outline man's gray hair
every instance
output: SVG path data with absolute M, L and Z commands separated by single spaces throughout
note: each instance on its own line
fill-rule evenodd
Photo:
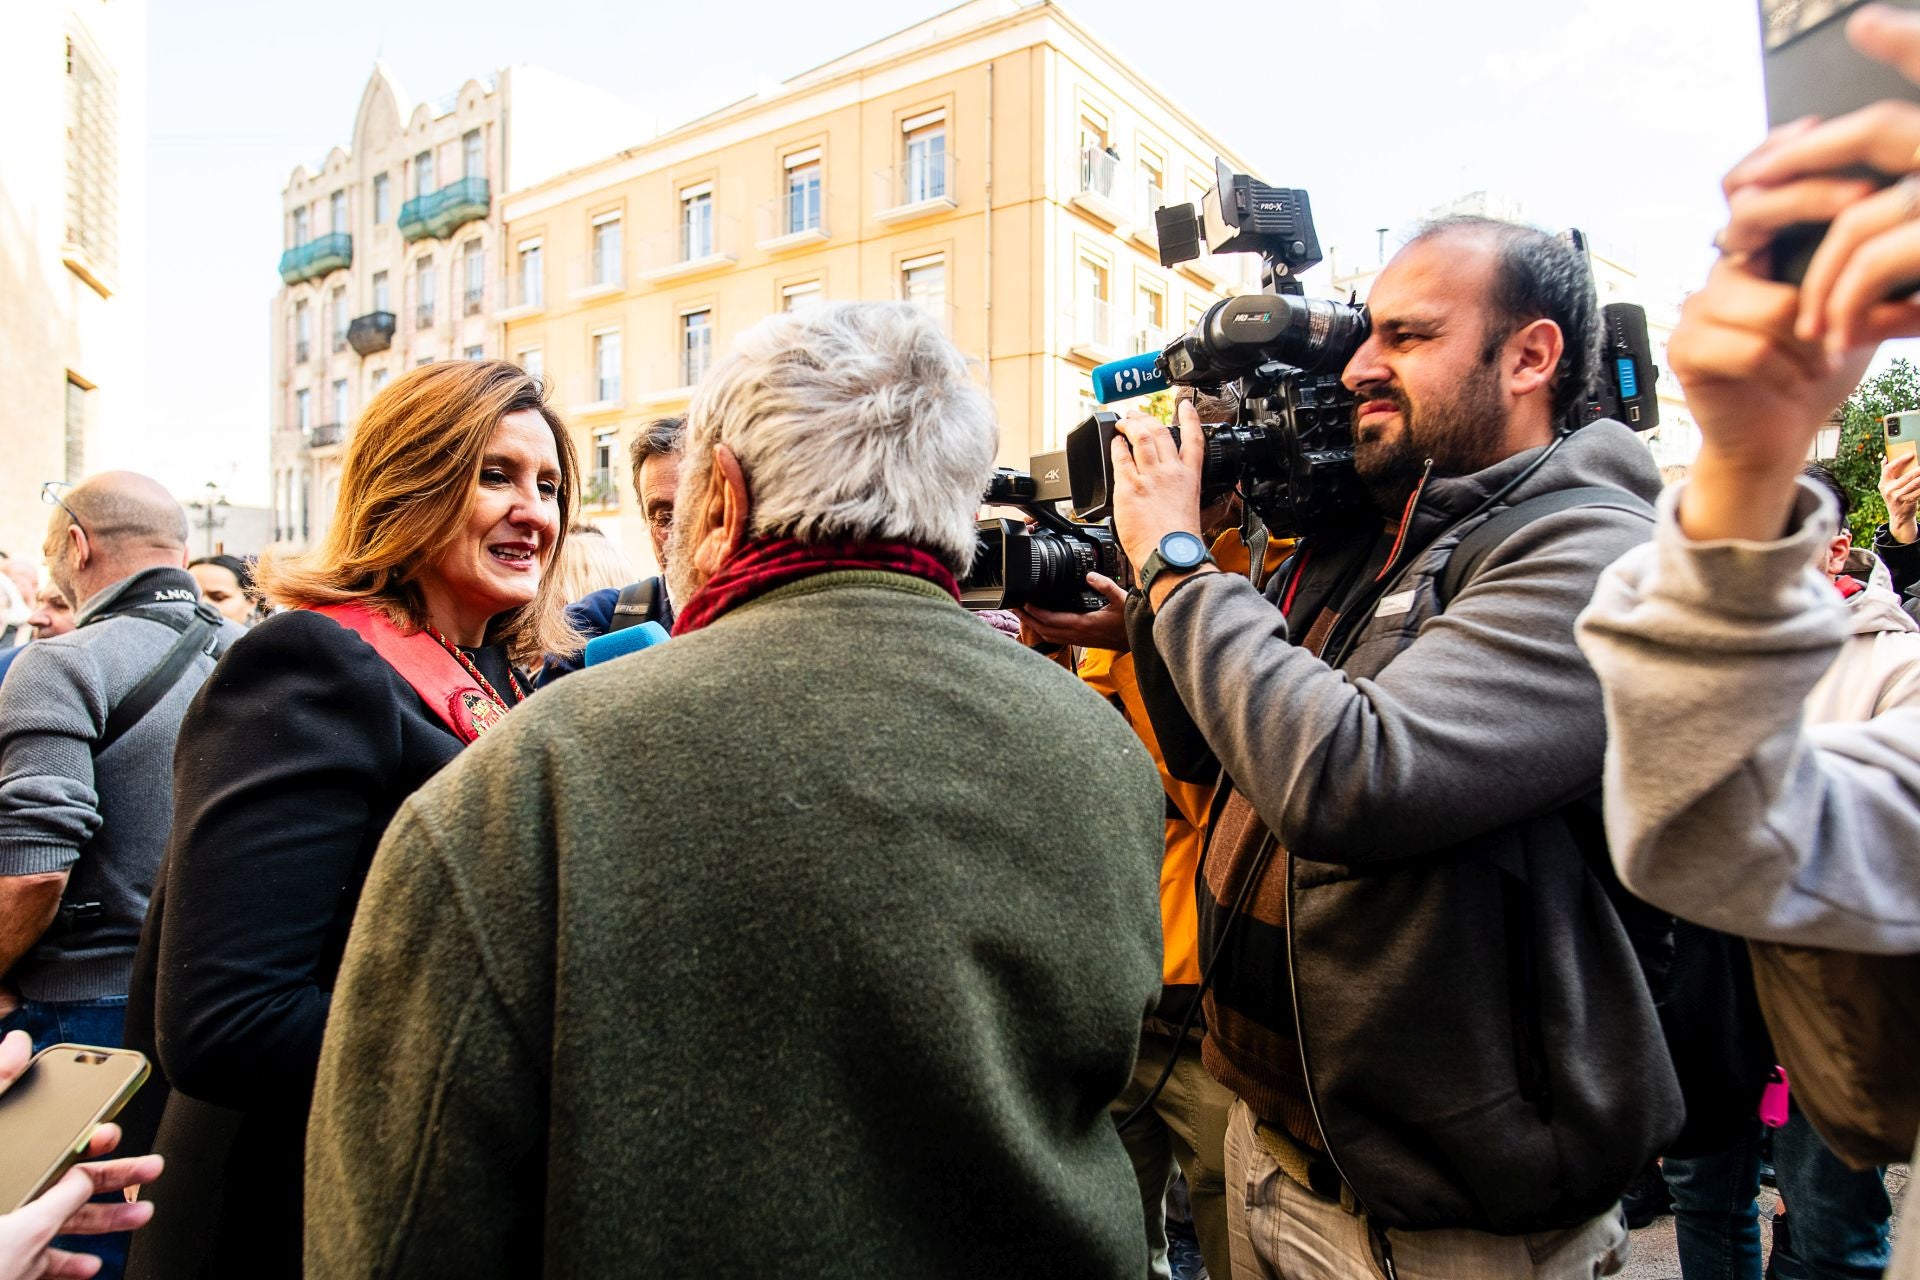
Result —
M 969 376 L 965 359 L 927 314 L 908 303 L 845 303 L 773 315 L 742 334 L 731 353 L 701 382 L 689 411 L 682 493 L 698 492 L 708 479 L 715 444 L 725 443 L 740 461 L 749 493 L 749 536 L 784 536 L 811 543 L 839 540 L 898 540 L 923 546 L 963 574 L 976 550 L 975 514 L 994 464 L 999 432 L 991 399 Z
M 629 447 L 631 469 L 637 479 L 642 464 L 651 457 L 679 454 L 683 448 L 686 418 L 680 414 L 652 419 L 635 437 Z

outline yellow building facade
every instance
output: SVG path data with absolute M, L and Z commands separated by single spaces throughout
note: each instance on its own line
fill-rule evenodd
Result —
M 1195 200 L 1213 181 L 1215 155 L 1246 166 L 1056 5 L 977 0 L 641 145 L 504 197 L 502 353 L 542 376 L 573 433 L 588 475 L 586 513 L 639 564 L 652 558 L 626 464 L 627 442 L 653 418 L 685 411 L 694 386 L 737 334 L 771 313 L 826 301 L 900 299 L 926 307 L 972 360 L 1000 410 L 1002 463 L 1024 467 L 1032 454 L 1054 449 L 1092 406 L 1088 374 L 1094 364 L 1161 345 L 1217 296 L 1252 288 L 1252 258 L 1208 258 L 1170 270 L 1159 266 L 1151 216 L 1155 205 Z

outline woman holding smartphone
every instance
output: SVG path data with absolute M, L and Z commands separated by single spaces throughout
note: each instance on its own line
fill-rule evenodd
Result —
M 130 1259 L 129 1276 L 299 1275 L 304 1132 L 331 992 L 363 883 L 384 829 L 403 800 L 527 694 L 526 666 L 579 643 L 564 620 L 565 599 L 545 572 L 561 548 L 577 499 L 577 466 L 568 436 L 534 380 L 506 361 L 463 361 L 428 364 L 397 380 L 369 404 L 346 452 L 338 508 L 319 548 L 299 557 L 263 562 L 257 575 L 263 596 L 282 609 L 236 643 L 197 697 L 181 729 L 175 765 L 175 826 L 135 966 L 128 1021 L 130 1044 L 150 1027 L 153 1055 L 172 1088 L 155 1144 L 175 1175 L 157 1193 L 161 1211 Z

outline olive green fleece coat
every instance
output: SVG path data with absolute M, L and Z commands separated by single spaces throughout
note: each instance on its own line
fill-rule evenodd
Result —
M 1138 1279 L 1146 1261 L 1137 1188 L 1106 1108 L 1128 1080 L 1140 1027 L 1161 986 L 1157 884 L 1164 808 L 1155 768 L 1121 718 L 1071 675 L 967 616 L 939 587 L 894 573 L 825 573 L 766 594 L 691 635 L 568 678 L 515 712 L 409 800 L 390 826 L 369 879 L 334 998 L 308 1140 L 306 1260 L 309 1277 L 746 1276 L 972 1277 L 1015 1274 Z

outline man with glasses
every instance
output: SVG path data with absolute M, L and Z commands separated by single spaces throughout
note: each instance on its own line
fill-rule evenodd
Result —
M 52 508 L 44 551 L 54 588 L 76 608 L 72 631 L 38 640 L 19 655 L 0 690 L 0 1031 L 25 1028 L 38 1048 L 61 1041 L 119 1045 L 129 976 L 151 886 L 171 824 L 171 762 L 180 720 L 220 649 L 240 632 L 200 605 L 196 582 L 186 571 L 188 529 L 182 506 L 157 482 L 136 474 L 112 471 L 70 488 L 49 483 L 42 494 Z

